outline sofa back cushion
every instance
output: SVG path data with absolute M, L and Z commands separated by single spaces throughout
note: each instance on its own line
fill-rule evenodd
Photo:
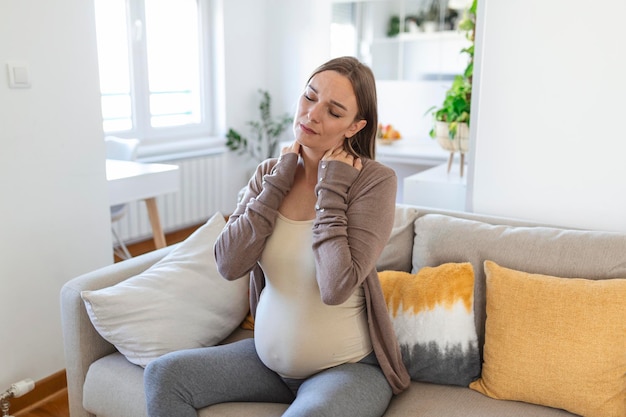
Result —
M 398 204 L 395 209 L 394 218 L 394 225 L 389 240 L 377 262 L 376 266 L 378 271 L 390 270 L 410 272 L 412 264 L 412 256 L 414 236 L 414 223 L 419 213 L 417 208 L 412 206 Z
M 413 258 L 412 273 L 426 266 L 435 266 L 449 262 L 471 262 L 474 268 L 475 278 L 474 306 L 476 327 L 481 349 L 484 343 L 485 309 L 485 282 L 484 261 L 490 260 L 504 267 L 531 273 L 565 277 L 584 277 L 591 279 L 622 278 L 626 276 L 626 233 L 571 230 L 548 227 L 531 227 L 490 224 L 480 221 L 464 219 L 446 215 L 434 214 L 426 214 L 415 220 L 415 239 L 413 247 Z

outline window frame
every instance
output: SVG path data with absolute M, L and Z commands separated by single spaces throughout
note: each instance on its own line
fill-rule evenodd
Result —
M 129 58 L 131 109 L 131 120 L 133 125 L 132 129 L 117 131 L 104 131 L 105 136 L 116 136 L 130 138 L 139 138 L 142 142 L 142 148 L 146 145 L 183 142 L 184 139 L 214 137 L 215 129 L 218 124 L 216 119 L 218 102 L 216 96 L 215 81 L 216 77 L 215 70 L 216 52 L 214 37 L 218 34 L 214 31 L 218 27 L 216 20 L 215 8 L 212 0 L 196 0 L 198 11 L 199 80 L 200 112 L 201 122 L 187 125 L 164 127 L 151 127 L 150 122 L 150 96 L 147 73 L 148 67 L 147 52 L 145 8 L 145 0 L 126 0 Z M 141 20 L 141 33 L 138 40 L 135 25 L 136 20 Z

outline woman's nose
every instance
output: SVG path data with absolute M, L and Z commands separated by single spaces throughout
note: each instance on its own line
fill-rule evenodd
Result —
M 310 121 L 314 122 L 318 122 L 320 121 L 321 107 L 318 103 L 313 103 L 308 110 L 308 117 Z

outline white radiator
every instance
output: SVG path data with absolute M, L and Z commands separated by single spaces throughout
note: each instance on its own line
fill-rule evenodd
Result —
M 171 231 L 202 223 L 212 216 L 215 212 L 219 211 L 226 215 L 230 214 L 235 207 L 237 191 L 244 183 L 233 185 L 231 174 L 225 174 L 225 167 L 232 162 L 223 154 L 165 161 L 159 163 L 179 165 L 181 182 L 178 192 L 164 195 L 157 197 L 157 204 L 162 226 L 165 232 Z M 113 224 L 122 240 L 128 243 L 144 240 L 152 237 L 152 232 L 144 200 L 128 203 L 126 215 Z

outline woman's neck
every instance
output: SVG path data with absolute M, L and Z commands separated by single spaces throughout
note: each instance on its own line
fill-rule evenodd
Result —
M 302 174 L 304 179 L 307 184 L 311 184 L 315 185 L 318 180 L 318 171 L 319 161 L 323 158 L 324 153 L 317 153 L 313 151 L 309 150 L 302 149 L 301 156 L 303 171 L 302 169 Z

